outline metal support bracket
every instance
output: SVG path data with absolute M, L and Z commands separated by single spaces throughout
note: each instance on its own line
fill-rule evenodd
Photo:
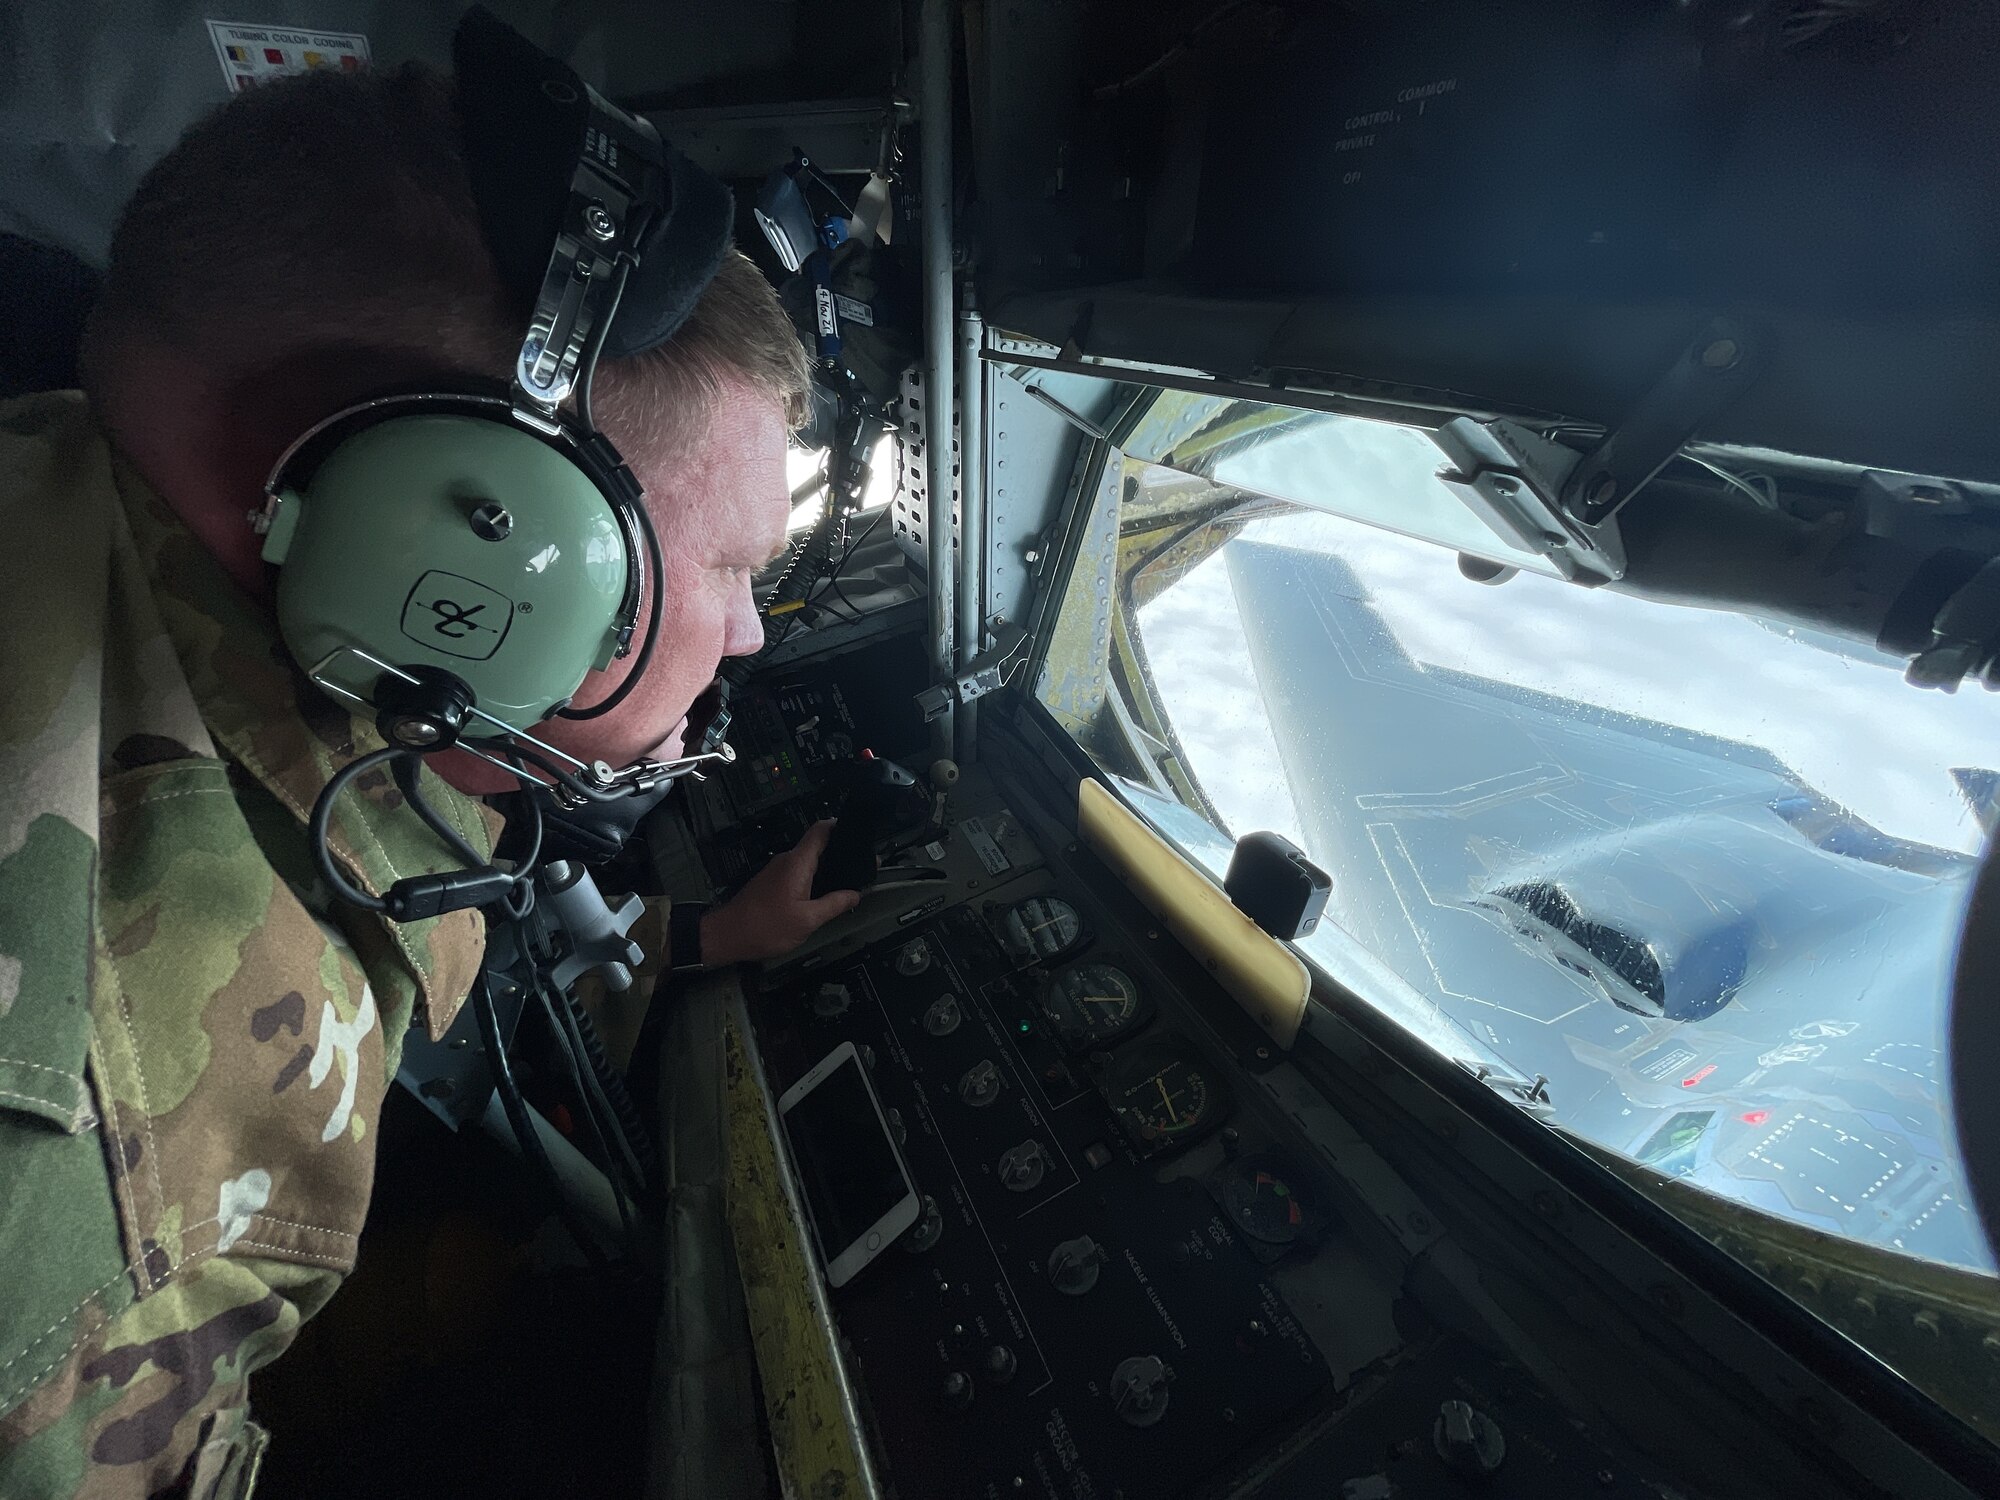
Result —
M 966 663 L 954 679 L 925 688 L 914 697 L 925 722 L 933 722 L 954 708 L 971 703 L 1000 689 L 1029 641 L 1029 632 L 1018 627 L 1013 629 L 992 649 Z
M 1583 461 L 1582 456 L 1511 421 L 1499 419 L 1483 423 L 1464 416 L 1448 420 L 1433 436 L 1453 465 L 1438 477 L 1502 538 L 1520 549 L 1545 556 L 1567 580 L 1595 585 L 1623 577 L 1627 560 L 1614 517 L 1598 525 L 1586 524 L 1564 510 L 1561 499 L 1566 483 Z
M 638 895 L 626 895 L 615 908 L 606 901 L 589 870 L 579 864 L 559 860 L 544 868 L 542 883 L 548 902 L 568 934 L 570 951 L 556 963 L 550 978 L 558 989 L 567 990 L 584 974 L 595 968 L 601 972 L 606 988 L 615 993 L 625 993 L 633 985 L 633 972 L 645 959 L 644 949 L 627 935 L 643 913 L 644 903 Z
M 1711 320 L 1618 425 L 1583 455 L 1504 418 L 1482 423 L 1461 416 L 1444 424 L 1435 437 L 1454 465 L 1439 477 L 1506 539 L 1548 558 L 1566 579 L 1593 584 L 1622 578 L 1627 563 L 1616 523 L 1616 512 L 1687 445 L 1704 422 L 1740 395 L 1754 380 L 1758 367 L 1753 344 L 1737 325 L 1720 318 Z
M 1702 424 L 1746 390 L 1760 371 L 1755 346 L 1735 324 L 1717 317 L 1704 328 L 1628 414 L 1570 474 L 1562 492 L 1563 509 L 1587 525 L 1600 525 L 1621 507 L 1691 440 Z

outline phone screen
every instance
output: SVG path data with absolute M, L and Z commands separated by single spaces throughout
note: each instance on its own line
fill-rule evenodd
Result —
M 808 1204 L 825 1258 L 830 1263 L 863 1236 L 912 1191 L 863 1074 L 859 1057 L 849 1057 L 787 1111 L 785 1118 Z

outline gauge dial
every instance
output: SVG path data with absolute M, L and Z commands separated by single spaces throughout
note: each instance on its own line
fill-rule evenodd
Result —
M 1169 1149 L 1200 1136 L 1220 1120 L 1226 1108 L 1226 1095 L 1210 1064 L 1183 1045 L 1148 1047 L 1112 1066 L 1104 1088 L 1106 1099 L 1137 1144 L 1150 1153 Z
M 1299 1198 L 1289 1183 L 1274 1172 L 1255 1165 L 1246 1165 L 1245 1169 L 1230 1177 L 1223 1187 L 1222 1198 L 1230 1220 L 1235 1227 L 1257 1240 L 1274 1245 L 1288 1244 L 1297 1239 L 1305 1226 L 1305 1214 Z
M 1151 1015 L 1132 977 L 1109 964 L 1093 963 L 1076 966 L 1048 978 L 1041 993 L 1041 1007 L 1066 1044 L 1078 1050 L 1099 1049 L 1140 1026 Z
M 1080 946 L 1084 936 L 1079 915 L 1071 904 L 1057 897 L 1033 897 L 1008 909 L 1001 917 L 998 926 L 998 936 L 1009 957 L 1017 964 L 1050 963 L 1060 960 Z

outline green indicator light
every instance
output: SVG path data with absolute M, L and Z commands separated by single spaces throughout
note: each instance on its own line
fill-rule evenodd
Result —
M 1020 1032 L 1024 1034 L 1028 1033 L 1031 1029 L 1030 1023 L 1026 1021 L 1022 1021 L 1019 1025 Z

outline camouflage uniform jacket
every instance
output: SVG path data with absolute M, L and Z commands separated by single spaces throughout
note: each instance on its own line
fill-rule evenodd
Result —
M 0 1222 L 0 1498 L 193 1495 L 209 1500 L 247 1495 L 265 1439 L 247 1416 L 246 1376 L 278 1355 L 352 1267 L 370 1191 L 380 1102 L 411 1024 L 442 1033 L 468 989 L 483 950 L 484 924 L 470 912 L 400 927 L 358 912 L 329 912 L 343 938 L 319 920 L 303 821 L 334 767 L 381 743 L 373 729 L 313 693 L 289 663 L 269 621 L 104 441 L 80 396 L 66 392 L 0 405 Z M 344 798 L 334 824 L 335 852 L 358 881 L 379 893 L 398 877 L 455 863 L 378 775 Z M 483 850 L 493 832 L 475 805 L 435 785 L 437 804 Z

